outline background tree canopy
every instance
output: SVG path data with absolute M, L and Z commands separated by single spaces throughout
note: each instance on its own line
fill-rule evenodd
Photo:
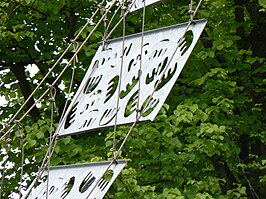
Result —
M 262 0 L 204 0 L 198 14 L 198 18 L 206 18 L 208 23 L 206 28 L 161 111 L 154 122 L 137 125 L 131 135 L 122 152 L 121 157 L 127 159 L 128 163 L 105 198 L 266 198 L 266 137 L 265 122 L 266 108 L 265 104 L 266 40 L 266 2 Z M 58 0 L 54 1 L 40 0 L 1 0 L 0 5 L 0 96 L 4 96 L 7 101 L 5 105 L 1 104 L 1 121 L 6 122 L 29 96 L 33 90 L 81 27 L 97 8 L 98 2 L 93 0 Z M 104 130 L 99 130 L 91 133 L 62 138 L 58 142 L 51 160 L 51 165 L 79 163 L 111 159 L 113 128 Z M 50 109 L 49 96 L 46 96 L 21 123 L 24 134 L 25 155 L 24 178 L 29 184 L 38 168 L 48 147 L 50 120 Z M 146 9 L 145 30 L 188 21 L 189 18 L 188 9 L 189 0 L 168 0 Z M 5 163 L 9 164 L 2 186 L 2 198 L 7 198 L 13 191 L 17 192 L 21 166 L 20 139 L 16 136 L 20 133 L 16 129 L 9 135 L 10 143 L 1 142 L 1 160 L 8 156 L 9 162 L 1 161 L 1 175 Z M 103 35 L 103 26 L 102 24 L 77 56 L 79 61 L 74 80 L 74 89 L 78 86 Z M 73 67 L 69 67 L 55 87 L 57 91 L 56 99 L 57 111 L 54 121 L 54 129 L 63 109 Z M 54 80 L 65 64 L 74 53 L 70 50 L 65 57 L 65 61 L 58 66 L 27 104 L 25 112 Z M 141 32 L 141 11 L 126 18 L 126 34 Z M 129 127 L 123 126 L 118 128 L 118 139 L 120 144 Z M 94 24 L 90 24 L 77 42 L 82 42 L 88 32 L 92 30 Z M 33 64 L 38 67 L 38 72 L 32 76 L 27 68 Z M 122 36 L 122 26 L 118 26 L 112 37 Z M 98 14 L 95 21 L 102 16 Z M 113 21 L 118 21 L 119 15 Z

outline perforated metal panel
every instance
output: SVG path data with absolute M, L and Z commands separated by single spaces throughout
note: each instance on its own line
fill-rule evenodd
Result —
M 131 3 L 129 3 L 129 10 L 130 12 L 134 12 L 135 11 L 143 8 L 144 7 L 144 3 L 145 1 L 145 6 L 147 6 L 151 5 L 155 3 L 161 2 L 161 0 L 130 0 Z
M 51 199 L 74 199 L 72 198 L 85 199 L 87 198 L 92 199 L 102 199 L 118 175 L 124 167 L 126 163 L 125 161 L 117 161 L 117 163 L 112 164 L 108 171 L 104 176 L 104 178 L 101 178 L 111 162 L 103 162 L 86 164 L 76 165 L 61 166 L 51 167 L 49 173 L 49 183 L 48 192 L 49 190 L 48 198 Z M 47 181 L 47 171 L 45 171 L 41 178 L 39 184 L 32 190 L 30 194 L 27 198 L 30 199 L 46 199 Z M 98 185 L 96 183 L 99 181 Z
M 118 112 L 117 117 L 117 125 L 135 122 L 137 115 L 137 100 L 139 99 L 139 108 L 143 114 L 138 121 L 153 120 L 158 113 L 185 64 L 206 24 L 206 19 L 196 21 L 190 27 L 181 43 L 178 47 L 178 42 L 186 29 L 187 23 L 172 26 L 160 29 L 145 32 L 143 40 L 142 71 L 139 78 L 139 72 L 141 56 L 141 42 L 142 36 L 139 34 L 128 36 L 124 39 L 124 49 L 122 49 L 123 39 L 121 38 L 110 41 L 105 50 L 100 45 L 71 104 L 64 119 L 59 125 L 58 132 L 59 136 L 62 136 L 109 126 L 115 125 L 115 120 L 117 100 L 119 98 Z M 120 70 L 122 59 L 122 51 L 123 53 L 123 64 L 122 75 L 120 75 Z M 118 82 L 121 81 L 121 92 L 118 94 Z M 138 93 L 138 86 L 140 82 L 140 90 Z M 162 82 L 158 81 L 162 76 Z M 174 55 L 176 48 L 178 48 Z

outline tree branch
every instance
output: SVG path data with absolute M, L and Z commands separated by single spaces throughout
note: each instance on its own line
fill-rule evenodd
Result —
M 16 3 L 21 6 L 25 8 L 28 8 L 41 14 L 44 15 L 45 18 L 48 17 L 48 14 L 39 10 L 35 8 L 34 9 L 34 5 L 36 1 L 33 2 L 31 6 L 28 6 L 24 5 L 19 1 L 15 0 Z

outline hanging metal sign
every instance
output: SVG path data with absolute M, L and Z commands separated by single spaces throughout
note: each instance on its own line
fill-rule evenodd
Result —
M 138 121 L 153 120 L 158 113 L 185 64 L 204 28 L 206 24 L 206 19 L 201 19 L 193 22 L 187 31 L 185 37 L 181 40 L 188 24 L 186 23 L 145 32 L 143 39 L 141 34 L 137 34 L 109 41 L 107 47 L 99 46 L 99 47 L 79 88 L 64 118 L 58 127 L 57 132 L 59 136 L 63 136 L 100 128 L 111 126 L 131 123 L 135 121 L 141 111 L 142 114 Z M 141 62 L 142 62 L 141 72 L 139 71 Z M 119 90 L 119 82 L 121 82 L 120 91 Z M 140 45 L 143 44 L 142 51 Z M 122 72 L 120 70 L 122 64 Z
M 144 6 L 144 2 L 146 7 L 147 6 L 151 5 L 155 3 L 161 2 L 161 0 L 130 0 L 130 3 L 128 4 L 129 10 L 130 12 L 134 12 L 135 11 L 143 8 Z
M 30 193 L 27 199 L 47 199 L 47 189 L 48 191 L 48 199 L 71 199 L 75 198 L 84 199 L 102 199 L 116 178 L 124 167 L 126 163 L 125 161 L 118 161 L 112 164 L 108 170 L 109 162 L 101 162 L 86 164 L 75 165 L 59 166 L 51 167 L 49 170 L 49 177 L 48 190 L 47 187 L 47 171 L 45 171 L 41 178 L 39 183 Z M 107 169 L 107 171 L 104 175 L 104 173 Z

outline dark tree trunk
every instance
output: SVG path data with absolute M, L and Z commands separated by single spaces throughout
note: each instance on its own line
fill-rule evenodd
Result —
M 231 171 L 227 163 L 221 160 L 222 159 L 218 156 L 213 156 L 212 158 L 212 162 L 216 172 L 219 175 L 216 177 L 221 178 L 223 178 L 227 181 L 224 183 L 220 182 L 220 185 L 219 183 L 222 192 L 225 194 L 226 194 L 226 192 L 234 187 L 234 183 L 238 182 L 237 181 L 235 177 Z
M 266 37 L 266 12 L 264 12 L 260 11 L 262 7 L 261 8 L 258 2 L 259 1 L 242 0 L 243 1 L 245 6 L 254 25 L 250 35 L 249 36 L 249 43 L 254 54 L 254 56 L 256 56 L 264 58 L 266 57 L 266 47 L 265 43 Z M 240 1 L 241 0 L 236 0 L 236 1 Z
M 20 88 L 25 100 L 27 100 L 31 94 L 32 92 L 30 85 L 26 78 L 24 65 L 17 64 L 10 67 L 11 70 L 17 78 L 18 79 Z M 38 109 L 35 105 L 32 110 L 31 110 L 29 114 L 35 119 L 36 119 L 40 118 L 40 114 Z M 33 106 L 35 102 L 32 96 L 26 105 L 27 110 Z
M 238 21 L 238 25 L 236 29 L 236 35 L 240 37 L 241 39 L 238 41 L 237 42 L 239 48 L 247 48 L 247 41 L 245 37 L 244 20 L 244 4 L 243 0 L 235 0 L 235 18 L 237 23 Z

